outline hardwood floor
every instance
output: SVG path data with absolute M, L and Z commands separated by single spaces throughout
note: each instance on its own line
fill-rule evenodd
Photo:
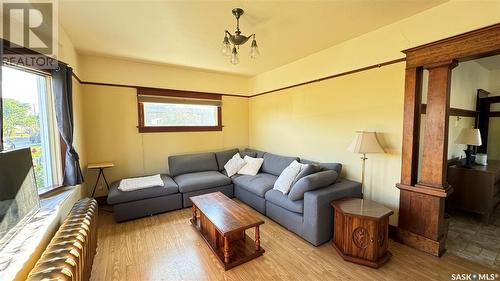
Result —
M 242 204 L 246 208 L 251 210 L 266 222 L 260 228 L 261 244 L 267 250 L 263 256 L 227 271 L 223 269 L 201 237 L 190 224 L 191 208 L 181 210 L 118 224 L 113 221 L 112 214 L 105 212 L 99 213 L 99 228 L 98 251 L 94 261 L 91 280 L 239 280 L 393 280 L 451 280 L 451 274 L 476 273 L 500 273 L 447 253 L 441 258 L 436 258 L 390 240 L 389 250 L 393 253 L 392 259 L 384 266 L 378 270 L 346 262 L 335 252 L 330 243 L 315 247 L 271 220 Z M 253 230 L 248 230 L 248 234 L 253 237 Z

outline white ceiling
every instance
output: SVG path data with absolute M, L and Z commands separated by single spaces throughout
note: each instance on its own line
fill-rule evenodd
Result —
M 61 0 L 59 4 L 60 10 L 60 21 L 70 37 L 79 53 L 117 57 L 125 59 L 184 66 L 244 75 L 255 75 L 278 67 L 339 43 L 358 36 L 440 4 L 447 0 L 352 0 L 318 1 L 309 0 L 297 1 L 129 1 L 112 0 L 103 1 Z M 230 11 L 236 7 L 240 7 L 246 10 L 240 21 L 240 27 L 244 35 L 255 33 L 261 54 L 260 59 L 252 60 L 249 56 L 250 41 L 240 48 L 240 64 L 235 66 L 219 53 L 225 29 L 234 32 L 236 22 Z

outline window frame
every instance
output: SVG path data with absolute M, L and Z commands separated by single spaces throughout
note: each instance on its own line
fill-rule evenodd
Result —
M 58 139 L 58 144 L 55 148 L 59 147 L 59 151 L 57 153 L 60 157 L 58 165 L 54 168 L 60 169 L 59 173 L 64 177 L 65 161 L 65 155 L 67 151 L 67 147 L 60 133 L 56 123 L 52 124 L 48 125 L 53 127 L 55 133 L 53 137 Z M 46 91 L 53 91 L 52 82 L 52 72 L 45 70 L 41 70 L 18 66 L 5 63 L 1 63 L 0 67 L 6 66 L 17 70 L 26 72 L 38 75 L 45 76 L 47 80 L 46 87 Z M 57 190 L 66 186 L 59 182 L 42 188 L 37 188 L 39 197 L 43 197 L 48 194 L 51 194 Z M 0 151 L 4 151 L 3 142 L 3 134 L 0 130 Z M 0 111 L 3 112 L 3 96 L 0 89 Z M 53 92 L 50 95 L 50 99 L 54 99 Z M 0 124 L 3 124 L 2 120 L 0 120 Z M 52 108 L 54 105 L 48 106 Z M 4 125 L 0 125 L 0 129 L 1 127 Z M 54 171 L 51 172 L 54 174 Z
M 17 54 L 21 55 L 26 54 L 32 54 L 42 56 L 48 59 L 49 57 L 36 51 L 30 49 L 13 43 L 3 38 L 0 38 L 0 79 L 3 79 L 1 67 L 4 65 L 11 67 L 18 68 L 21 70 L 34 72 L 34 73 L 46 75 L 52 77 L 52 70 L 48 69 L 35 67 L 31 68 L 27 67 L 21 67 L 17 65 L 12 65 L 4 62 L 3 57 L 4 54 Z M 56 130 L 58 133 L 59 142 L 61 162 L 60 164 L 62 176 L 64 177 L 67 148 L 66 144 L 56 124 Z M 66 186 L 61 182 L 37 191 L 39 195 L 42 198 L 55 194 L 63 190 Z M 0 151 L 4 151 L 3 142 L 3 131 L 2 126 L 3 123 L 0 119 Z M 2 86 L 0 82 L 0 112 L 3 112 L 2 90 Z M 54 59 L 59 64 L 69 65 L 60 60 Z M 52 82 L 50 80 L 51 89 L 49 90 L 53 91 Z
M 193 132 L 216 131 L 222 131 L 223 127 L 222 122 L 222 103 L 217 108 L 217 126 L 146 126 L 144 118 L 144 103 L 139 101 L 139 96 L 143 95 L 165 97 L 177 97 L 189 99 L 189 98 L 196 99 L 202 99 L 218 101 L 222 102 L 222 96 L 221 94 L 206 93 L 189 91 L 175 90 L 166 89 L 148 88 L 138 87 L 137 90 L 138 120 L 138 126 L 137 126 L 139 133 L 177 132 Z

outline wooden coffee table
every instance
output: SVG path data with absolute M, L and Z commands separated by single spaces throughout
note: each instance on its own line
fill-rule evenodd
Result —
M 265 251 L 260 245 L 259 225 L 264 224 L 264 221 L 255 216 L 235 202 L 220 192 L 191 197 L 193 214 L 191 222 L 205 240 L 209 247 L 221 263 L 226 271 L 227 270 L 262 255 Z M 255 226 L 255 241 L 246 235 L 245 230 Z

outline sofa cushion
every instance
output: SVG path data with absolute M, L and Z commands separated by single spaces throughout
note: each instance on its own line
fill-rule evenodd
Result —
M 298 175 L 297 175 L 292 183 L 292 186 L 299 180 L 304 177 L 318 172 L 322 169 L 321 168 L 319 165 L 320 164 L 303 164 L 303 165 Z
M 288 196 L 277 190 L 272 189 L 274 190 L 269 190 L 265 195 L 265 199 L 270 202 L 283 208 L 293 212 L 299 213 L 303 213 L 304 207 L 304 202 L 303 200 L 299 200 L 293 201 L 288 198 Z
M 198 172 L 179 175 L 173 178 L 179 187 L 179 191 L 182 193 L 194 191 L 216 187 L 231 184 L 231 179 L 228 177 L 217 171 L 206 171 L 204 172 Z
M 239 187 L 244 189 L 260 197 L 264 198 L 265 194 L 268 190 L 272 189 L 277 178 L 276 176 L 270 174 L 264 173 L 260 173 L 254 176 L 246 175 L 241 175 L 234 177 L 232 177 L 233 183 Z
M 296 157 L 290 157 L 278 155 L 270 153 L 265 153 L 263 159 L 264 157 L 264 161 L 262 167 L 262 172 L 271 174 L 277 176 L 279 176 L 287 166 L 289 166 L 294 160 L 298 160 L 298 158 Z
M 337 179 L 338 175 L 336 171 L 331 170 L 327 170 L 312 174 L 308 176 L 304 177 L 295 183 L 292 187 L 288 195 L 289 199 L 294 201 L 304 199 L 304 192 L 315 190 L 333 184 Z
M 244 150 L 246 151 L 241 151 L 239 152 L 241 157 L 244 158 L 246 156 L 248 156 L 254 158 L 263 158 L 261 157 L 257 157 L 258 153 L 254 151 L 248 151 Z
M 299 162 L 306 164 L 315 164 L 319 165 L 322 171 L 328 170 L 332 170 L 336 171 L 338 175 L 340 175 L 342 170 L 342 164 L 340 163 L 320 163 L 316 161 L 312 161 L 304 159 L 300 159 L 302 160 Z
M 107 201 L 110 205 L 121 203 L 163 196 L 178 193 L 179 190 L 177 184 L 167 175 L 162 174 L 161 177 L 165 186 L 159 186 L 147 188 L 131 191 L 120 191 L 118 188 L 120 181 L 113 182 L 110 187 L 110 190 L 108 194 Z
M 219 170 L 219 171 L 223 171 L 224 170 L 224 166 L 235 154 L 239 152 L 239 151 L 236 147 L 235 149 L 231 149 L 223 151 L 217 152 L 215 152 L 215 154 Z
M 219 169 L 216 158 L 214 153 L 202 153 L 198 154 L 178 155 L 168 157 L 170 175 L 173 177 L 182 174 L 198 172 L 207 171 L 218 171 Z
M 266 152 L 254 149 L 249 148 L 245 148 L 247 149 L 244 149 L 244 153 L 247 153 L 248 156 L 256 158 L 263 158 L 263 157 Z M 250 155 L 253 154 L 254 154 L 254 156 Z M 243 155 L 242 157 L 244 157 Z

